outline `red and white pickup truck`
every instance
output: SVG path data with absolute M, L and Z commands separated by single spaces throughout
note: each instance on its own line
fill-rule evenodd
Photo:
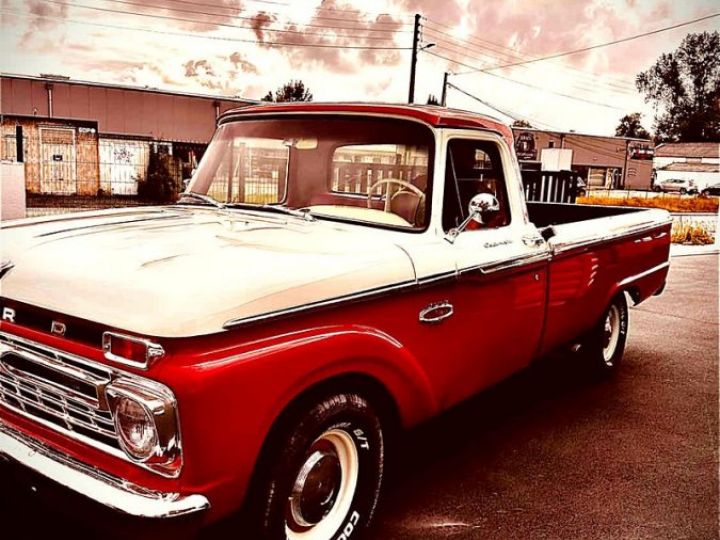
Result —
M 568 345 L 581 345 L 577 357 L 601 372 L 613 372 L 622 358 L 628 327 L 627 296 L 636 304 L 663 290 L 669 266 L 670 219 L 666 211 L 526 202 L 509 128 L 491 118 L 436 107 L 313 103 L 253 106 L 225 113 L 199 168 L 177 204 L 6 222 L 2 229 L 0 353 L 0 454 L 11 468 L 24 470 L 125 514 L 147 518 L 195 517 L 202 526 L 248 507 L 254 537 L 317 540 L 356 538 L 370 524 L 378 501 L 389 433 L 416 425 L 519 370 L 544 353 Z

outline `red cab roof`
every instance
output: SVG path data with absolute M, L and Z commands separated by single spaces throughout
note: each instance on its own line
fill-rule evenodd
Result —
M 491 130 L 499 133 L 512 145 L 513 135 L 511 130 L 507 125 L 496 119 L 478 113 L 436 106 L 424 105 L 412 105 L 377 103 L 333 103 L 311 102 L 289 102 L 287 103 L 271 103 L 247 106 L 226 111 L 220 118 L 234 117 L 257 114 L 282 113 L 349 113 L 373 115 L 385 115 L 418 120 L 435 127 L 468 128 Z

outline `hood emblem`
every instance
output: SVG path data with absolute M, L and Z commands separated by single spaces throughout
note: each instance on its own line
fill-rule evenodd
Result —
M 3 259 L 0 263 L 0 279 L 8 272 L 14 267 L 14 263 L 8 259 Z
M 66 332 L 66 326 L 64 323 L 57 321 L 53 320 L 51 326 L 51 333 L 55 335 L 62 336 L 64 336 Z

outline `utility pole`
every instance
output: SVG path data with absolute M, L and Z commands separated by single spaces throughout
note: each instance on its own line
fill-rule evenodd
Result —
M 411 61 L 408 103 L 410 104 L 414 103 L 415 87 L 416 70 L 418 47 L 420 35 L 420 23 L 421 15 L 417 12 L 414 18 L 414 23 L 413 40 Z
M 622 184 L 620 188 L 625 189 L 627 173 L 628 162 L 628 158 L 630 141 L 629 139 L 626 139 L 625 151 L 623 171 L 622 178 Z
M 449 73 L 445 71 L 443 78 L 443 83 L 441 97 L 441 106 L 446 107 L 447 90 Z

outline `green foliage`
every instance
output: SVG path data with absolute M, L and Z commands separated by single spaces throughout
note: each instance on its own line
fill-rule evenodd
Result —
M 657 110 L 661 111 L 655 118 L 656 141 L 720 141 L 720 31 L 688 34 L 678 49 L 668 54 L 663 54 L 651 68 L 639 74 L 636 79 L 636 85 L 639 91 L 644 93 L 646 102 L 654 102 Z
M 513 120 L 512 127 L 527 128 L 532 128 L 533 126 L 527 120 L 521 119 Z
M 142 199 L 158 203 L 167 203 L 176 201 L 178 193 L 178 188 L 175 181 L 169 171 L 169 163 L 170 157 L 165 154 L 161 154 L 156 150 L 151 150 L 149 158 L 147 173 L 146 178 L 138 183 L 138 195 Z
M 440 103 L 436 96 L 434 94 L 430 94 L 428 95 L 427 104 L 430 105 L 440 105 Z
M 641 125 L 641 113 L 638 112 L 626 115 L 621 118 L 620 122 L 615 131 L 616 136 L 645 139 L 650 139 L 650 135 L 646 129 Z
M 269 102 L 305 102 L 312 101 L 313 95 L 301 80 L 292 80 L 277 89 L 274 95 L 272 91 L 269 91 L 262 99 L 262 101 Z

